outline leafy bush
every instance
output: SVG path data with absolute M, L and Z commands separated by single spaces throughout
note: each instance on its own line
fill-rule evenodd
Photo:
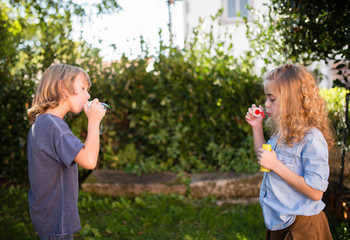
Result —
M 342 145 L 342 138 L 344 137 L 343 132 L 343 130 L 345 126 L 345 103 L 346 89 L 341 87 L 333 87 L 335 88 L 327 89 L 322 89 L 320 90 L 320 94 L 324 99 L 326 103 L 327 110 L 329 111 L 329 118 L 334 129 L 336 137 L 337 137 L 338 145 Z M 350 143 L 350 138 L 348 134 L 347 135 L 347 143 Z
M 93 83 L 90 94 L 111 105 L 113 110 L 110 120 L 110 130 L 101 137 L 100 168 L 121 169 L 136 173 L 170 171 L 178 172 L 183 171 L 193 172 L 206 171 L 230 171 L 251 173 L 259 169 L 255 160 L 250 128 L 244 119 L 247 108 L 252 103 L 261 103 L 263 92 L 260 82 L 260 78 L 253 73 L 254 63 L 249 54 L 245 58 L 237 59 L 232 56 L 233 48 L 226 33 L 223 39 L 214 39 L 212 31 L 204 33 L 199 25 L 194 31 L 194 38 L 187 43 L 188 48 L 182 49 L 166 46 L 160 41 L 159 51 L 156 56 L 150 57 L 142 39 L 140 43 L 143 53 L 135 61 L 124 57 L 120 60 L 109 64 L 103 63 L 98 50 L 90 48 L 84 42 L 77 44 L 69 40 L 64 46 L 64 55 L 57 54 L 57 61 L 79 66 L 88 71 Z M 36 56 L 30 49 L 18 49 L 17 54 L 25 56 L 24 60 L 15 62 L 11 73 L 4 68 L 1 72 L 7 79 L 4 86 L 0 89 L 1 99 L 1 140 L 7 144 L 0 147 L 2 158 L 1 178 L 26 183 L 27 181 L 26 137 L 30 126 L 27 120 L 26 111 L 30 104 L 37 80 L 38 75 L 50 65 L 54 49 L 49 48 L 45 54 Z M 72 128 L 73 132 L 84 141 L 86 134 L 87 117 L 83 113 L 66 119 Z M 65 54 L 69 46 L 71 55 Z M 54 46 L 60 49 L 59 41 Z M 9 51 L 1 58 L 6 59 Z M 153 67 L 149 60 L 154 60 Z
M 252 103 L 261 103 L 263 92 L 259 77 L 252 72 L 254 62 L 248 56 L 240 61 L 230 54 L 233 47 L 229 41 L 218 40 L 214 41 L 212 33 L 203 34 L 198 30 L 187 49 L 181 49 L 163 46 L 161 41 L 158 56 L 150 58 L 145 51 L 145 56 L 135 60 L 123 58 L 91 76 L 93 83 L 90 94 L 109 104 L 113 110 L 111 118 L 110 130 L 102 138 L 100 160 L 100 167 L 112 169 L 124 169 L 134 173 L 170 171 L 187 171 L 191 172 L 206 171 L 230 171 L 251 173 L 257 170 L 249 125 L 244 120 L 247 109 Z M 72 126 L 76 134 L 85 137 L 85 131 L 80 124 L 83 120 L 78 120 L 78 126 L 73 121 Z M 150 60 L 154 60 L 153 66 L 149 64 Z
M 27 163 L 27 151 L 26 146 L 27 134 L 30 126 L 27 116 L 27 110 L 31 105 L 33 94 L 41 73 L 53 63 L 61 62 L 73 65 L 79 65 L 94 72 L 100 66 L 101 60 L 98 49 L 94 49 L 83 41 L 72 41 L 72 18 L 81 19 L 85 16 L 85 12 L 81 6 L 69 0 L 55 1 L 29 0 L 27 1 L 0 1 L 0 37 L 1 41 L 0 54 L 0 78 L 1 82 L 0 91 L 0 162 L 1 166 L 0 175 L 0 181 L 14 181 L 28 184 Z M 105 0 L 101 4 L 97 2 L 93 5 L 98 9 L 98 15 L 118 9 L 118 4 L 113 0 Z

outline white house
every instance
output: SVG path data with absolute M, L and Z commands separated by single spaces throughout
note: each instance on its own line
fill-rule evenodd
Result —
M 233 38 L 234 52 L 235 56 L 240 56 L 243 52 L 249 48 L 248 41 L 246 37 L 246 28 L 242 18 L 242 16 L 246 16 L 250 21 L 256 18 L 245 6 L 249 5 L 259 12 L 264 13 L 268 12 L 267 4 L 269 4 L 269 0 L 182 0 L 183 4 L 184 39 L 190 39 L 193 34 L 192 31 L 193 27 L 199 26 L 199 18 L 203 18 L 206 23 L 212 18 L 210 16 L 216 15 L 220 9 L 223 9 L 223 13 L 221 20 L 222 25 L 218 27 L 218 28 L 231 34 Z M 320 69 L 327 78 L 320 83 L 320 87 L 330 88 L 332 85 L 332 77 L 331 66 L 321 62 L 314 65 L 320 67 Z
M 240 55 L 249 47 L 246 37 L 246 28 L 242 18 L 244 16 L 251 20 L 255 17 L 247 10 L 247 5 L 251 6 L 255 9 L 262 12 L 267 12 L 267 6 L 263 5 L 269 1 L 265 0 L 183 0 L 184 32 L 184 38 L 189 39 L 192 33 L 192 29 L 199 24 L 199 18 L 203 18 L 206 22 L 210 22 L 210 16 L 216 15 L 220 9 L 223 9 L 223 14 L 220 20 L 221 20 L 222 25 L 220 26 L 222 31 L 226 31 L 231 34 L 232 34 L 235 54 Z

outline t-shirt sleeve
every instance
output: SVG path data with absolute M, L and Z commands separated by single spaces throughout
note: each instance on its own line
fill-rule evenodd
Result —
M 65 131 L 60 133 L 56 141 L 55 142 L 55 147 L 58 155 L 60 159 L 64 165 L 69 166 L 73 164 L 75 162 L 73 162 L 77 155 L 80 151 L 84 144 L 80 141 L 80 139 L 75 136 L 74 135 L 71 131 Z
M 319 131 L 317 134 L 313 134 L 308 136 L 302 150 L 302 161 L 304 168 L 304 177 L 306 184 L 315 189 L 325 192 L 328 186 L 329 171 L 328 156 L 328 148 L 327 143 L 322 134 Z

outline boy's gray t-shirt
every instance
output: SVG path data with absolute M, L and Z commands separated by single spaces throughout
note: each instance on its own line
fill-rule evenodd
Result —
M 64 235 L 78 231 L 81 229 L 77 203 L 79 186 L 78 179 L 78 165 L 73 161 L 84 145 L 72 132 L 67 123 L 62 119 L 56 116 L 49 114 L 38 115 L 28 134 L 28 164 L 29 178 L 31 187 L 28 194 L 30 217 L 35 228 L 40 234 L 60 235 Z

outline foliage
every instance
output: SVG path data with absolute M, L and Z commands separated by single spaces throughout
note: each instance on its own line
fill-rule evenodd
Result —
M 232 45 L 229 41 L 214 38 L 212 31 L 208 33 L 201 31 L 201 25 L 194 30 L 194 39 L 188 43 L 188 50 L 164 46 L 161 39 L 158 55 L 153 57 L 149 56 L 147 47 L 141 36 L 140 43 L 142 53 L 138 59 L 132 60 L 124 57 L 119 61 L 103 64 L 98 49 L 91 48 L 83 39 L 76 43 L 71 39 L 73 15 L 83 18 L 85 14 L 83 7 L 68 1 L 11 1 L 7 4 L 2 3 L 2 29 L 1 36 L 6 40 L 1 51 L 1 61 L 8 64 L 9 68 L 1 68 L 1 75 L 4 82 L 0 91 L 1 97 L 1 141 L 8 143 L 0 147 L 2 158 L 1 177 L 9 181 L 27 182 L 26 137 L 30 126 L 27 120 L 26 111 L 30 105 L 36 84 L 41 73 L 53 62 L 61 62 L 79 66 L 87 70 L 92 80 L 91 95 L 111 105 L 113 110 L 109 132 L 101 136 L 102 140 L 99 167 L 126 170 L 135 173 L 169 171 L 231 171 L 252 173 L 257 169 L 252 142 L 249 127 L 243 119 L 247 108 L 252 102 L 261 103 L 262 91 L 259 77 L 251 73 L 254 63 L 250 56 L 238 60 L 231 55 Z M 66 118 L 74 133 L 84 141 L 86 136 L 87 118 L 82 114 Z M 110 6 L 118 7 L 115 1 L 111 0 L 109 5 L 105 0 L 105 12 L 110 12 Z M 150 60 L 154 60 L 153 69 Z
M 350 19 L 347 15 L 350 9 L 350 5 L 349 1 L 334 1 L 332 2 L 324 0 L 316 2 L 311 0 L 305 1 L 297 1 L 273 0 L 271 7 L 279 18 L 276 25 L 277 30 L 282 32 L 282 52 L 288 56 L 292 56 L 296 58 L 299 56 L 306 57 L 311 61 L 333 59 L 339 58 L 343 60 L 350 60 L 350 50 L 345 47 L 349 44 L 350 34 Z
M 277 29 L 282 32 L 282 52 L 291 58 L 299 59 L 307 59 L 308 61 L 325 60 L 336 60 L 343 63 L 337 66 L 340 75 L 344 75 L 344 82 L 336 81 L 335 84 L 339 86 L 345 86 L 350 84 L 344 71 L 342 70 L 344 66 L 350 67 L 350 51 L 349 47 L 350 33 L 350 17 L 347 15 L 350 10 L 350 2 L 341 0 L 333 2 L 324 0 L 316 2 L 310 0 L 306 1 L 284 1 L 274 0 L 272 6 L 273 10 L 280 18 L 277 25 Z
M 122 58 L 120 62 L 114 62 L 92 77 L 93 83 L 90 94 L 109 104 L 113 110 L 113 114 L 111 118 L 110 130 L 102 137 L 100 167 L 112 169 L 124 169 L 133 173 L 171 171 L 230 171 L 251 173 L 257 170 L 252 141 L 248 136 L 252 133 L 244 118 L 247 108 L 253 102 L 262 104 L 263 89 L 260 83 L 260 78 L 252 73 L 254 61 L 248 56 L 239 60 L 233 57 L 231 53 L 233 47 L 230 42 L 219 39 L 214 39 L 213 32 L 205 33 L 199 27 L 194 30 L 194 37 L 188 44 L 190 48 L 181 50 L 177 48 L 163 46 L 161 41 L 158 55 L 154 57 L 149 57 L 145 49 L 143 57 L 133 60 Z M 75 133 L 83 137 L 85 132 L 79 125 L 75 126 L 73 121 L 72 127 Z M 149 62 L 154 60 L 153 67 Z
M 341 145 L 342 137 L 342 132 L 345 126 L 344 127 L 345 117 L 345 106 L 344 99 L 348 90 L 345 89 L 340 87 L 335 87 L 331 89 L 322 89 L 320 90 L 320 94 L 324 99 L 326 103 L 327 110 L 329 111 L 329 118 L 335 131 L 335 134 L 338 138 L 338 145 Z M 348 140 L 350 140 L 349 137 Z
M 313 62 L 322 60 L 326 61 L 333 60 L 341 61 L 346 64 L 349 64 L 350 54 L 349 44 L 350 36 L 350 18 L 347 13 L 350 11 L 350 2 L 345 0 L 331 1 L 322 0 L 320 1 L 314 1 L 310 0 L 304 1 L 295 0 L 291 1 L 283 0 L 272 0 L 268 7 L 268 14 L 254 13 L 260 16 L 252 23 L 247 23 L 248 29 L 247 33 L 259 55 L 262 56 L 266 63 L 279 63 L 288 60 L 301 63 L 305 65 L 309 65 Z M 253 25 L 258 26 L 254 31 Z
M 0 52 L 0 78 L 1 82 L 0 91 L 0 142 L 1 168 L 0 177 L 9 181 L 22 181 L 27 178 L 26 141 L 28 131 L 30 126 L 27 117 L 26 111 L 30 106 L 37 80 L 43 70 L 54 62 L 62 62 L 85 67 L 89 64 L 89 69 L 94 70 L 94 65 L 100 64 L 99 51 L 90 47 L 84 40 L 76 42 L 71 39 L 73 15 L 83 20 L 86 16 L 84 8 L 70 0 L 60 1 L 38 1 L 34 0 L 18 1 L 10 0 L 0 3 L 0 37 L 1 41 Z M 99 14 L 107 13 L 118 7 L 115 0 L 105 0 L 95 4 Z

